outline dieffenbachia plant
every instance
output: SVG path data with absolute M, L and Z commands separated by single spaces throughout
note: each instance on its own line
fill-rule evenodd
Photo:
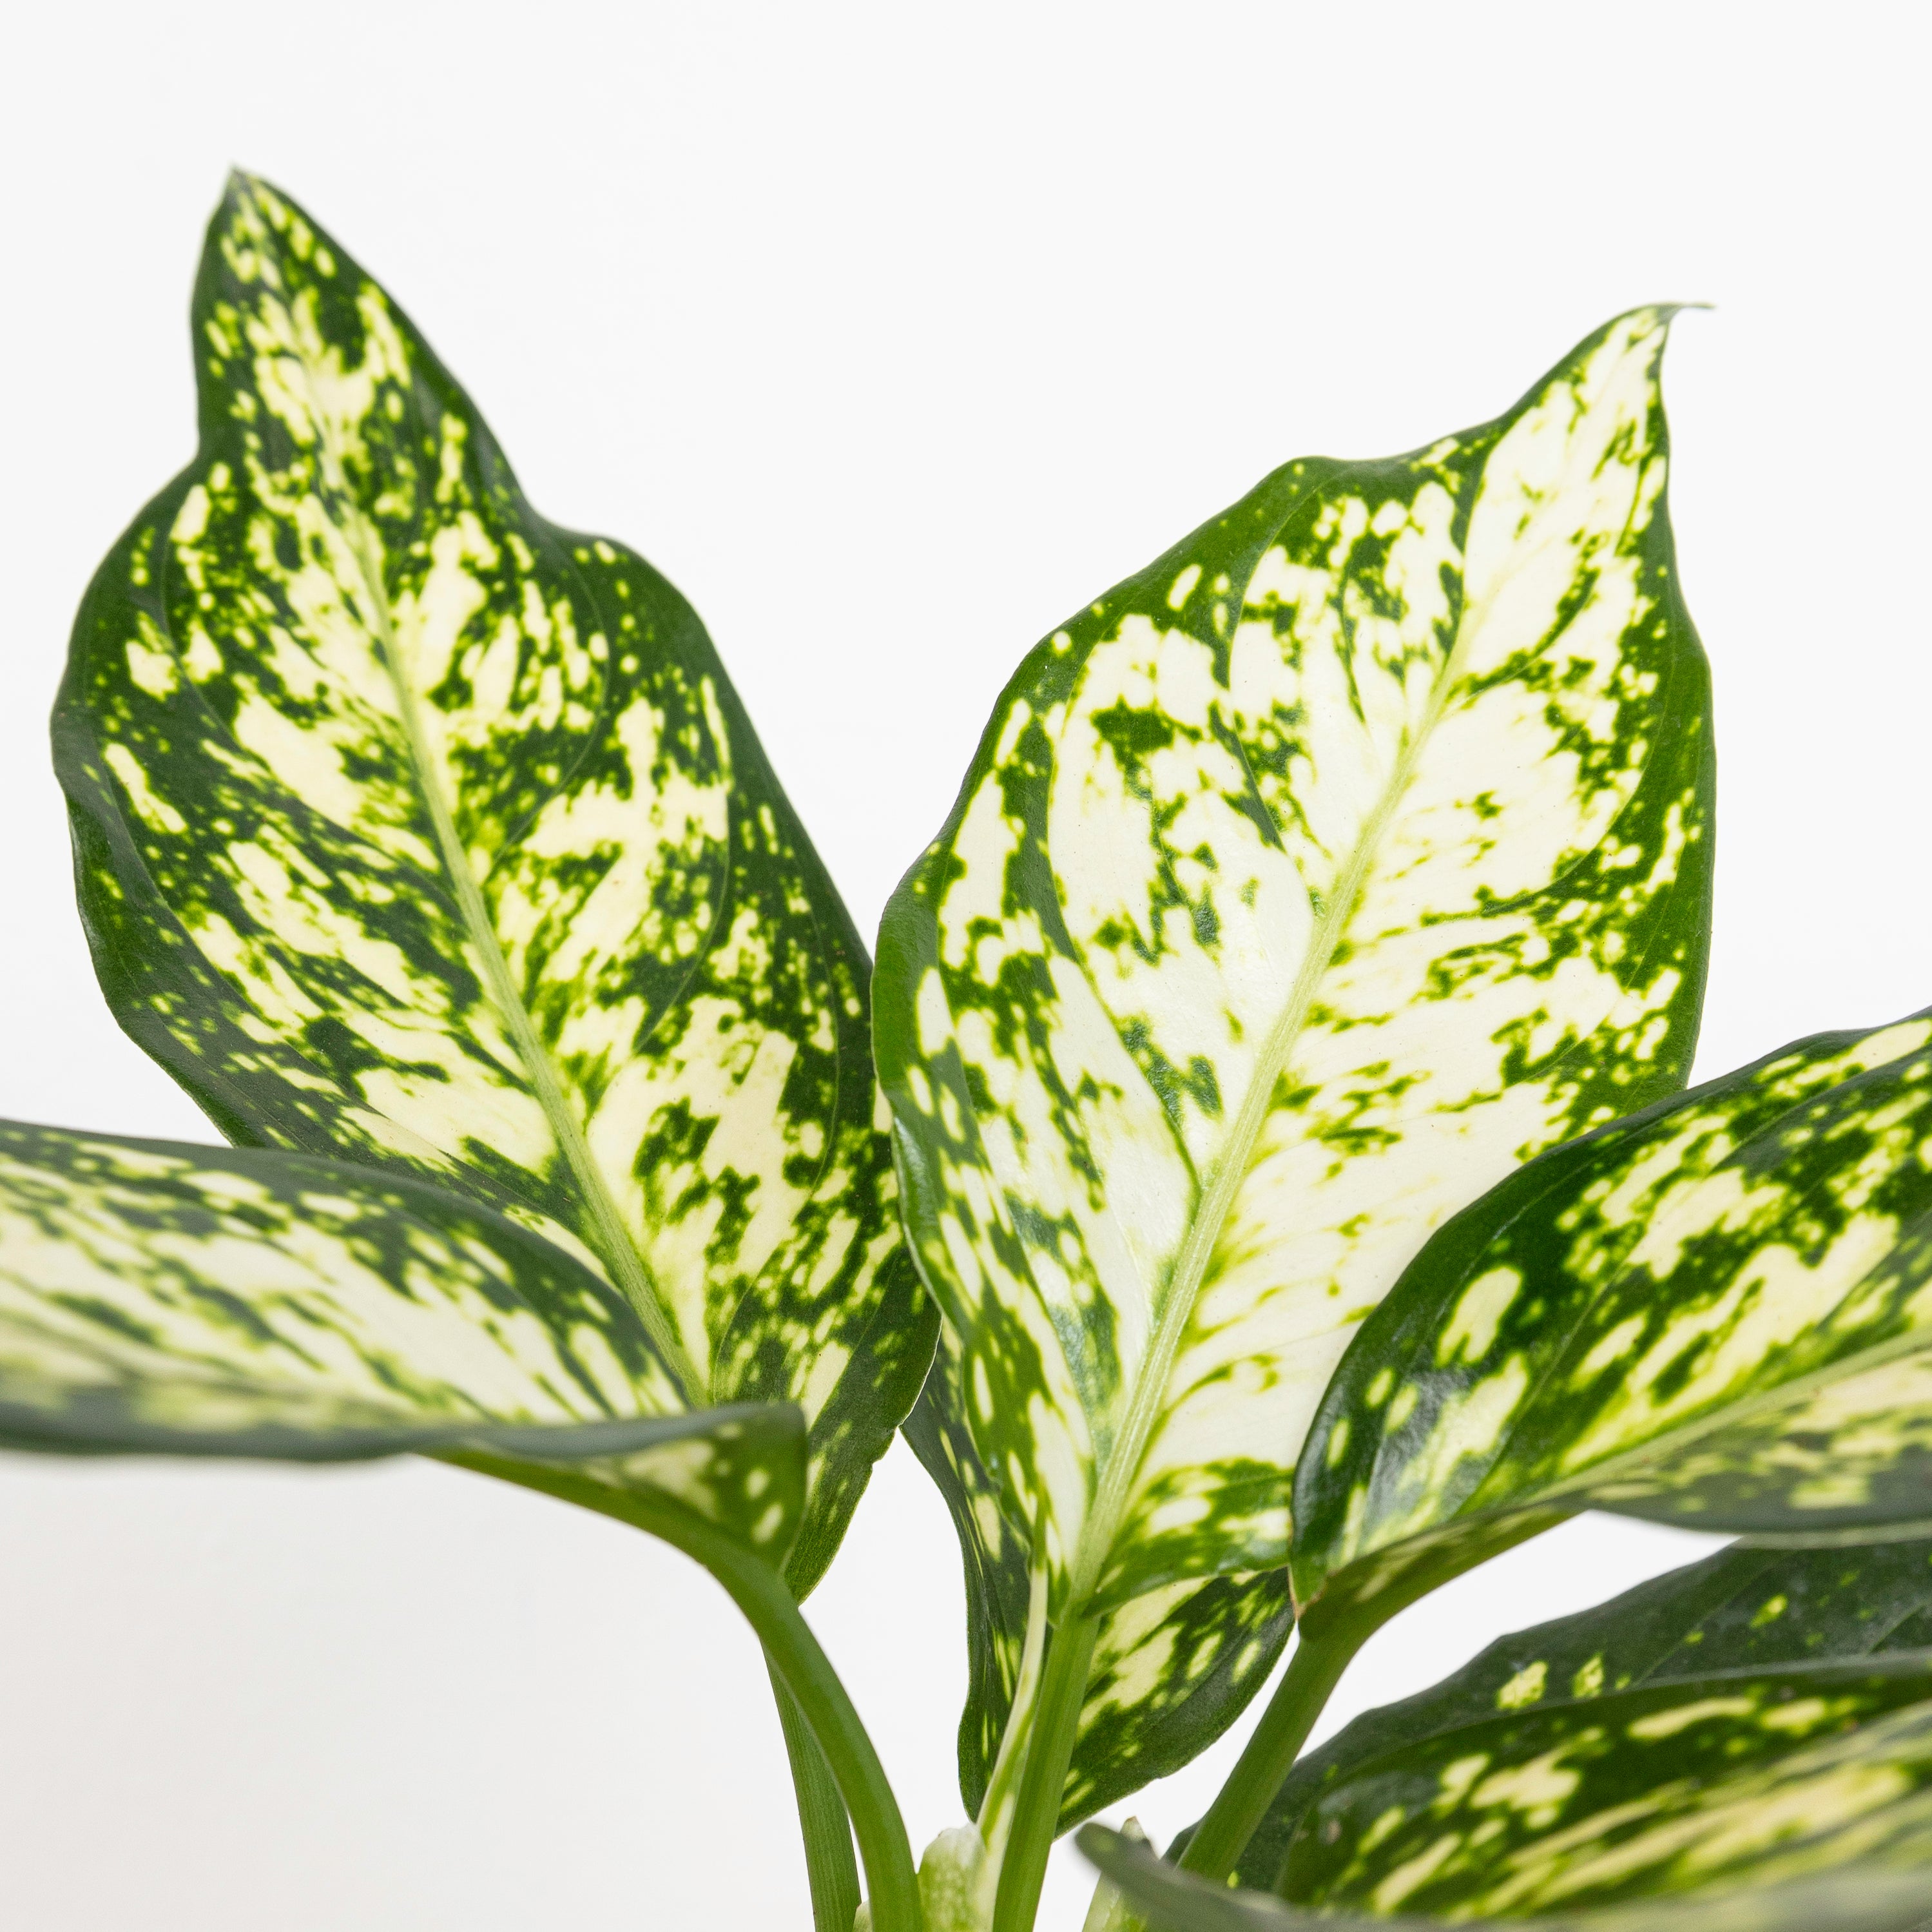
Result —
M 110 553 L 82 604 L 54 725 L 88 940 L 115 1014 L 237 1144 L 228 1150 L 0 1124 L 0 1445 L 328 1461 L 417 1452 L 539 1490 L 661 1535 L 708 1567 L 752 1622 L 771 1668 L 797 1790 L 817 1932 L 1030 1932 L 1053 1836 L 1198 1754 L 1294 1652 L 1221 1796 L 1169 1853 L 1093 1827 L 1094 1931 L 1492 1922 L 1585 1932 L 1900 1931 L 1922 1919 L 1932 1850 L 1932 1016 L 1806 1042 L 1686 1094 L 1709 933 L 1713 760 L 1705 662 L 1676 588 L 1658 373 L 1670 312 L 1638 310 L 1598 331 L 1496 422 L 1384 463 L 1294 462 L 1047 638 L 1001 697 L 952 815 L 887 909 L 878 980 L 695 616 L 640 557 L 536 516 L 476 410 L 385 291 L 284 196 L 238 177 L 214 220 L 194 305 L 201 448 Z M 940 1834 L 919 1868 L 866 1732 L 800 1612 L 900 1423 L 952 1510 L 964 1555 L 970 1689 L 958 1744 L 969 1823 Z M 1746 1533 L 1751 1542 L 1585 1616 L 1505 1640 L 1442 1685 L 1296 1756 L 1348 1658 L 1396 1610 L 1500 1549 L 1589 1507 Z

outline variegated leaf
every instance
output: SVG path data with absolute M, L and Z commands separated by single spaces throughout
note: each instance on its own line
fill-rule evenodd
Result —
M 480 416 L 386 292 L 293 205 L 260 182 L 237 177 L 212 224 L 194 304 L 202 440 L 196 461 L 145 510 L 101 568 L 80 614 L 56 719 L 56 759 L 73 814 L 82 901 L 103 982 L 120 1021 L 237 1142 L 343 1154 L 456 1188 L 555 1240 L 618 1288 L 654 1340 L 656 1406 L 796 1400 L 812 1422 L 812 1502 L 790 1572 L 801 1591 L 823 1570 L 877 1456 L 920 1385 L 932 1330 L 897 1232 L 884 1119 L 869 1070 L 865 956 L 694 614 L 650 566 L 618 545 L 560 531 L 532 512 Z
M 1854 1659 L 1932 1648 L 1932 1542 L 1922 1540 L 1852 1547 L 1792 1550 L 1736 1546 L 1642 1585 L 1598 1607 L 1498 1640 L 1457 1673 L 1416 1696 L 1364 1714 L 1295 1764 L 1264 1823 L 1242 1852 L 1233 1876 L 1239 1884 L 1272 1888 L 1295 1829 L 1321 1793 L 1363 1763 L 1500 1713 L 1736 1669 Z
M 1820 1876 L 1742 1889 L 1676 1894 L 1610 1906 L 1515 1914 L 1492 1922 L 1522 1932 L 1923 1932 L 1926 1901 L 1924 1874 L 1870 1862 L 1840 1867 Z M 1267 1894 L 1210 1883 L 1160 1859 L 1142 1844 L 1101 1827 L 1090 1825 L 1078 1834 L 1081 1849 L 1153 1926 L 1172 1932 L 1442 1932 L 1475 1922 L 1460 1913 L 1448 1918 L 1405 1912 L 1369 1915 L 1299 1909 Z
M 1504 1543 L 1586 1506 L 1797 1543 L 1886 1538 L 1932 1518 L 1932 1012 L 1868 1032 L 1817 1036 L 1555 1152 L 1515 1175 L 1440 1232 L 1359 1335 L 1324 1402 L 1296 1487 L 1294 1580 L 1306 1628 L 1337 1616 L 1374 1620 Z
M 1185 1765 L 1222 1733 L 1258 1690 L 1277 1660 L 1293 1624 L 1285 1572 L 1278 1569 L 1252 1576 L 1184 1580 L 1122 1605 L 1102 1618 L 1067 1777 L 1060 1822 L 1064 1828 Z M 904 1426 L 909 1441 L 947 1502 L 964 1555 L 970 1678 L 958 1740 L 961 1794 L 969 1814 L 980 1815 L 1022 1674 L 1031 1595 L 1028 1549 L 1006 1519 L 964 1423 L 956 1381 L 960 1362 L 956 1339 L 944 1329 L 932 1378 Z
M 1813 1876 L 1841 1864 L 1870 1861 L 1916 1869 L 1932 1894 L 1932 1654 L 1917 1652 L 1885 1660 L 1737 1670 L 1503 1714 L 1399 1749 L 1347 1773 L 1318 1799 L 1292 1841 L 1279 1888 L 1292 1901 L 1322 1908 L 1496 1918 L 1769 1886 Z
M 1266 1681 L 1286 1641 L 1294 1620 L 1286 1574 L 1277 1569 L 1253 1576 L 1184 1579 L 1117 1606 L 1102 1619 L 1060 1819 L 1063 1828 L 1189 1763 L 1224 1732 Z
M 805 1426 L 795 1405 L 741 1405 L 692 1414 L 658 1401 L 664 1380 L 638 1316 L 600 1276 L 555 1246 L 459 1194 L 412 1180 L 315 1156 L 132 1140 L 0 1122 L 0 1444 L 66 1453 L 146 1452 L 326 1462 L 418 1452 L 486 1456 L 506 1474 L 566 1465 L 621 1514 L 630 1496 L 674 1503 L 781 1564 L 796 1537 L 804 1508 Z
M 1667 316 L 1645 310 L 1599 331 L 1497 422 L 1384 463 L 1295 462 L 1040 644 L 1002 696 L 950 819 L 887 908 L 875 988 L 875 1047 L 893 1112 L 909 1231 L 927 1281 L 962 1341 L 963 1418 L 1007 1521 L 1048 1579 L 1054 1618 L 1098 1614 L 1183 1580 L 1265 1571 L 1287 1555 L 1290 1475 L 1321 1393 L 1351 1334 L 1436 1224 L 1527 1157 L 1678 1085 L 1695 1031 L 1707 940 L 1710 772 L 1706 664 L 1678 594 L 1664 496 L 1666 449 L 1657 378 Z

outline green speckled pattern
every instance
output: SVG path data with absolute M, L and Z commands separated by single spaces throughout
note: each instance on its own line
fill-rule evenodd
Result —
M 1514 1521 L 1536 1522 L 1588 1506 L 1796 1542 L 1883 1539 L 1932 1521 L 1932 1012 L 1873 1030 L 1815 1036 L 1561 1150 L 1520 1172 L 1443 1230 L 1361 1333 L 1326 1397 L 1297 1486 L 1294 1587 L 1312 1616 L 1410 1591 L 1414 1576 L 1462 1568 Z
M 1160 1860 L 1144 1846 L 1100 1826 L 1088 1826 L 1080 1833 L 1080 1847 L 1160 1932 L 1446 1932 L 1452 1926 L 1474 1923 L 1505 1924 L 1514 1932 L 1923 1932 L 1927 1898 L 1925 1874 L 1867 1861 L 1840 1864 L 1820 1872 L 1762 1883 L 1666 1893 L 1606 1906 L 1585 1903 L 1486 1920 L 1456 1910 L 1443 1915 L 1406 1910 L 1384 1914 L 1340 1907 L 1307 1910 L 1287 1904 L 1268 1894 L 1211 1884 Z
M 1526 1158 L 1679 1086 L 1695 1034 L 1707 944 L 1711 768 L 1706 666 L 1678 593 L 1664 501 L 1666 440 L 1658 378 L 1668 316 L 1646 309 L 1608 324 L 1496 422 L 1387 462 L 1296 461 L 1041 644 L 1002 696 L 952 816 L 888 908 L 875 989 L 878 1065 L 893 1106 L 910 1234 L 926 1279 L 962 1342 L 965 1421 L 1005 1510 L 1051 1576 L 1053 1611 L 1109 1607 L 1183 1579 L 1265 1570 L 1287 1554 L 1291 1472 L 1324 1387 L 1351 1336 L 1433 1227 Z
M 1238 1883 L 1256 1888 L 1274 1885 L 1294 1830 L 1320 1794 L 1360 1765 L 1501 1713 L 1588 1699 L 1633 1687 L 1767 1665 L 1834 1662 L 1932 1648 L 1932 1541 L 1917 1540 L 1846 1548 L 1782 1550 L 1736 1546 L 1644 1584 L 1593 1609 L 1498 1640 L 1461 1670 L 1426 1691 L 1363 1715 L 1296 1762 L 1266 1820 L 1244 1850 L 1234 1874 Z
M 804 1425 L 794 1405 L 664 1411 L 650 1341 L 634 1312 L 600 1277 L 554 1246 L 460 1194 L 314 1156 L 134 1141 L 0 1122 L 0 1442 L 11 1448 L 72 1453 L 157 1452 L 322 1461 L 473 1449 L 517 1463 L 563 1464 L 598 1486 L 674 1502 L 780 1562 L 798 1535 L 804 1502 Z
M 1103 1617 L 1070 1766 L 1060 1823 L 1063 1828 L 1184 1766 L 1226 1730 L 1266 1680 L 1293 1627 L 1286 1572 L 1278 1569 L 1250 1576 L 1186 1579 L 1132 1600 Z M 957 1385 L 961 1359 L 956 1337 L 943 1328 L 933 1376 L 904 1427 L 911 1444 L 946 1498 L 964 1554 L 970 1686 L 958 1737 L 961 1791 L 968 1812 L 980 1814 L 1019 1683 L 1031 1593 L 1028 1548 L 1006 1518 L 965 1426 Z
M 102 566 L 82 610 L 56 721 L 56 762 L 71 806 L 81 898 L 102 981 L 120 1021 L 238 1142 L 333 1153 L 455 1188 L 557 1243 L 617 1289 L 652 1336 L 656 1406 L 796 1400 L 812 1423 L 812 1502 L 794 1568 L 801 1589 L 814 1580 L 925 1370 L 933 1330 L 897 1228 L 885 1116 L 869 1068 L 865 956 L 694 614 L 647 563 L 619 545 L 558 530 L 532 512 L 480 416 L 388 295 L 294 206 L 260 181 L 237 177 L 212 224 L 193 310 L 202 442 L 195 463 L 146 509 Z
M 1932 1654 L 1920 1652 L 1874 1661 L 1739 1670 L 1506 1712 L 1418 1743 L 1353 1770 L 1317 1800 L 1290 1847 L 1280 1888 L 1296 1903 L 1380 1914 L 1400 1910 L 1482 1918 L 1768 1885 L 1858 1860 L 1921 1867 L 1932 1864 Z

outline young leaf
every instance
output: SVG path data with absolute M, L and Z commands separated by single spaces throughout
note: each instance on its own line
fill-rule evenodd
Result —
M 1915 1540 L 1855 1547 L 1794 1550 L 1733 1546 L 1585 1612 L 1500 1639 L 1456 1673 L 1417 1696 L 1365 1714 L 1295 1763 L 1264 1822 L 1241 1854 L 1233 1876 L 1240 1885 L 1272 1888 L 1295 1829 L 1321 1792 L 1366 1762 L 1502 1712 L 1728 1670 L 1787 1663 L 1822 1663 L 1932 1648 L 1932 1541 Z
M 1384 1294 L 1430 1228 L 1526 1157 L 1677 1086 L 1694 1037 L 1707 940 L 1710 773 L 1705 662 L 1678 594 L 1664 501 L 1665 436 L 1657 378 L 1667 316 L 1644 310 L 1600 330 L 1496 422 L 1384 463 L 1294 462 L 1038 646 L 1002 696 L 950 819 L 887 909 L 876 988 L 876 1052 L 893 1108 L 910 1238 L 963 1348 L 966 1424 L 1010 1520 L 1049 1574 L 1055 1618 L 1104 1610 L 1180 1579 L 1264 1570 L 1286 1555 L 1289 1474 L 1318 1398 L 1356 1322 Z
M 1297 1484 L 1293 1578 L 1306 1628 L 1362 1614 L 1372 1621 L 1528 1532 L 1586 1506 L 1789 1541 L 1868 1540 L 1928 1522 L 1932 1423 L 1932 1013 L 1873 1030 L 1811 1038 L 1550 1154 L 1513 1177 L 1441 1231 L 1360 1334 L 1324 1400 Z
M 1924 1924 L 1926 1880 L 1923 1870 L 1893 1870 L 1874 1864 L 1844 1866 L 1822 1875 L 1747 1889 L 1673 1895 L 1618 1906 L 1510 1916 L 1496 1922 L 1519 1932 L 1919 1932 Z M 1366 1914 L 1298 1910 L 1266 1894 L 1211 1883 L 1162 1860 L 1145 1846 L 1098 1826 L 1088 1826 L 1078 1834 L 1079 1847 L 1154 1926 L 1173 1932 L 1441 1932 L 1472 1921 L 1406 1912 Z
M 869 1068 L 865 956 L 694 614 L 651 567 L 619 545 L 561 531 L 535 514 L 476 410 L 383 290 L 294 205 L 260 182 L 237 176 L 212 224 L 194 303 L 202 443 L 195 462 L 146 509 L 100 569 L 80 616 L 56 721 L 56 759 L 71 807 L 82 903 L 103 985 L 121 1022 L 238 1142 L 330 1152 L 454 1188 L 560 1244 L 618 1288 L 653 1339 L 659 1406 L 797 1400 L 811 1421 L 812 1498 L 790 1574 L 802 1593 L 828 1562 L 870 1470 L 922 1379 L 933 1330 L 897 1233 L 887 1139 Z
M 742 1405 L 688 1414 L 662 1406 L 662 1373 L 636 1315 L 598 1276 L 555 1246 L 450 1190 L 322 1158 L 117 1138 L 0 1121 L 0 1444 L 63 1453 L 147 1452 L 324 1462 L 418 1452 L 487 1454 L 510 1473 L 565 1466 L 622 1516 L 626 1497 L 672 1503 L 780 1564 L 796 1536 L 804 1507 L 804 1423 L 796 1406 Z
M 1124 1604 L 1102 1618 L 1069 1769 L 1060 1820 L 1064 1828 L 1188 1763 L 1232 1724 L 1269 1675 L 1293 1625 L 1286 1574 L 1278 1569 L 1253 1577 L 1188 1579 Z M 950 1330 L 943 1330 L 932 1376 L 904 1427 L 909 1442 L 947 1502 L 964 1555 L 970 1677 L 958 1738 L 960 1787 L 968 1812 L 979 1815 L 1011 1712 L 1024 1649 L 1030 1596 L 1028 1550 L 1006 1518 L 964 1425 L 956 1384 L 959 1352 Z

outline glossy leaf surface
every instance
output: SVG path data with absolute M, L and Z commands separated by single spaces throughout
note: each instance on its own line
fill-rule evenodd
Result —
M 1286 1574 L 1278 1570 L 1252 1577 L 1187 1579 L 1128 1602 L 1103 1618 L 1068 1772 L 1060 1820 L 1063 1828 L 1184 1766 L 1223 1732 L 1266 1680 L 1293 1627 Z M 964 1555 L 970 1679 L 958 1735 L 960 1785 L 967 1811 L 979 1814 L 1020 1682 L 1031 1593 L 1028 1549 L 1006 1518 L 963 1422 L 956 1388 L 958 1344 L 943 1331 L 933 1379 L 904 1426 L 910 1442 L 946 1498 Z
M 449 1190 L 317 1157 L 134 1141 L 0 1122 L 0 1442 L 11 1448 L 77 1453 L 146 1452 L 318 1461 L 474 1450 L 511 1465 L 563 1466 L 601 1488 L 672 1502 L 779 1563 L 797 1535 L 805 1499 L 803 1418 L 789 1404 L 664 1413 L 650 1341 L 634 1312 L 600 1277 L 552 1244 Z
M 1296 1902 L 1378 1912 L 1402 1910 L 1480 1917 L 1604 1905 L 1805 1877 L 1845 1861 L 1879 1858 L 1932 1868 L 1932 1657 L 1919 1652 L 1881 1661 L 1736 1671 L 1503 1714 L 1399 1750 L 1348 1774 L 1318 1798 L 1291 1844 L 1280 1888 Z
M 1736 1669 L 1849 1660 L 1932 1648 L 1932 1541 L 1920 1540 L 1853 1547 L 1791 1550 L 1735 1546 L 1636 1588 L 1596 1608 L 1499 1639 L 1460 1671 L 1418 1695 L 1364 1714 L 1295 1764 L 1268 1818 L 1243 1852 L 1234 1874 L 1238 1883 L 1263 1889 L 1274 1886 L 1294 1829 L 1322 1792 L 1363 1763 L 1502 1713 Z
M 649 565 L 619 545 L 558 530 L 532 511 L 480 415 L 385 292 L 293 205 L 260 182 L 237 177 L 211 226 L 193 316 L 202 441 L 196 461 L 145 510 L 101 568 L 80 614 L 56 721 L 56 759 L 73 812 L 82 899 L 102 981 L 120 1021 L 236 1142 L 340 1154 L 453 1187 L 560 1244 L 619 1289 L 653 1339 L 657 1407 L 796 1400 L 812 1422 L 812 1501 L 792 1571 L 801 1589 L 815 1579 L 926 1368 L 932 1330 L 897 1232 L 885 1121 L 869 1068 L 865 956 L 693 612 Z
M 1528 1932 L 1919 1932 L 1927 1900 L 1923 1873 L 1865 1865 L 1759 1888 L 1652 1900 L 1598 1909 L 1586 1907 L 1517 1915 L 1492 1922 Z M 1407 1912 L 1370 1915 L 1298 1909 L 1265 1893 L 1213 1885 L 1180 1870 L 1120 1834 L 1090 1825 L 1080 1833 L 1080 1848 L 1156 1927 L 1169 1932 L 1446 1932 L 1449 1926 L 1484 1922 Z
M 963 1342 L 966 1422 L 1008 1518 L 1051 1574 L 1054 1612 L 1109 1607 L 1186 1577 L 1258 1572 L 1283 1560 L 1295 1453 L 1346 1340 L 1434 1225 L 1528 1156 L 1677 1085 L 1691 1046 L 1704 969 L 1710 776 L 1705 663 L 1677 593 L 1664 497 L 1666 441 L 1657 380 L 1666 316 L 1641 310 L 1600 331 L 1496 422 L 1385 463 L 1294 462 L 1039 646 L 1002 696 L 951 818 L 888 908 L 875 991 L 880 1074 L 892 1100 L 910 1231 L 926 1277 Z
M 1294 1582 L 1309 1618 L 1381 1610 L 1530 1528 L 1587 1506 L 1796 1541 L 1883 1538 L 1932 1516 L 1932 1017 L 1923 1015 L 1865 1033 L 1820 1035 L 1611 1127 L 1525 1168 L 1442 1231 L 1360 1334 L 1328 1395 L 1297 1486 Z

